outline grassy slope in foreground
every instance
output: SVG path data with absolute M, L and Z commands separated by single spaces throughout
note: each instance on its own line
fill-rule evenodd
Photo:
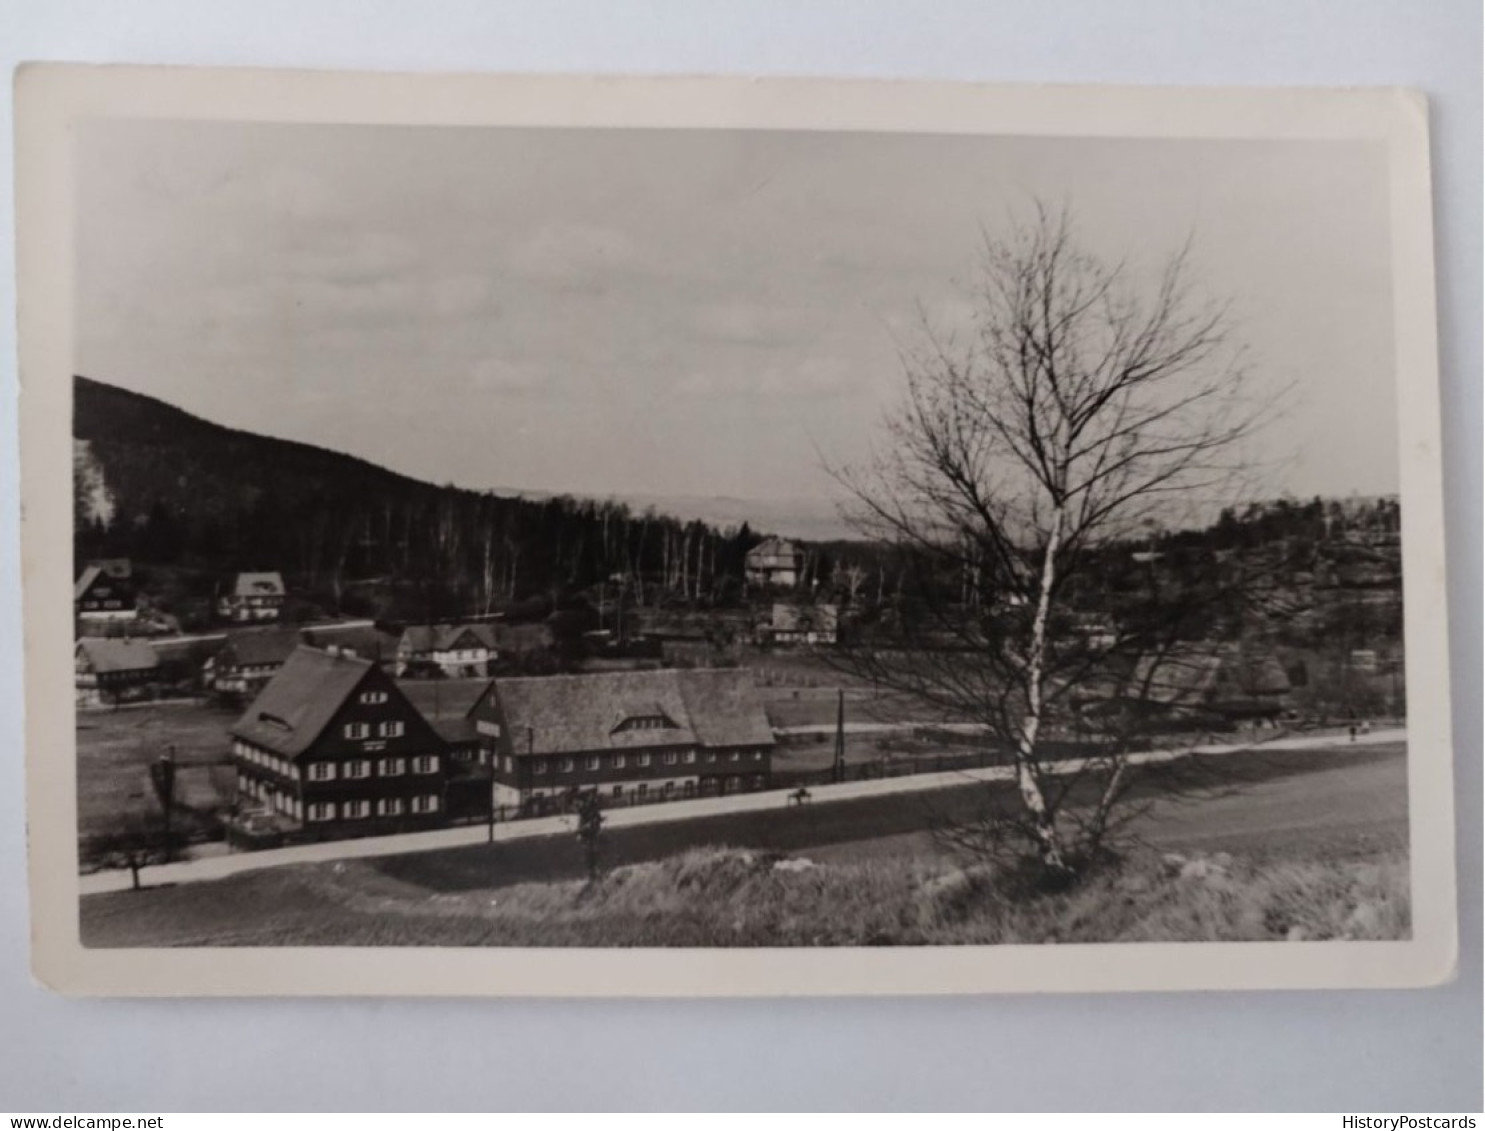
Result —
M 1372 857 L 1262 862 L 1220 855 L 1187 858 L 1144 855 L 1068 894 L 1016 901 L 1001 898 L 987 871 L 963 870 L 923 857 L 827 865 L 743 850 L 695 849 L 668 859 L 617 868 L 594 885 L 576 881 L 435 894 L 380 872 L 364 861 L 265 870 L 216 883 L 158 890 L 142 908 L 135 892 L 93 898 L 84 906 L 83 939 L 90 946 L 177 945 L 723 946 L 915 945 L 1077 942 L 1403 938 L 1409 931 L 1407 860 L 1401 848 Z

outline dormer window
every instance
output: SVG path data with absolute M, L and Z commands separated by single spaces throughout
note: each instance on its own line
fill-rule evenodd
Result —
M 623 719 L 615 729 L 613 733 L 619 733 L 638 730 L 658 730 L 671 728 L 676 725 L 666 716 L 662 714 L 633 715 Z
M 366 705 L 375 705 L 387 703 L 388 695 L 385 691 L 367 691 L 361 693 L 359 697 L 359 703 Z

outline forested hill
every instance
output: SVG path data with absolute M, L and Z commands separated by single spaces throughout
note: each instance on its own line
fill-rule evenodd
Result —
M 565 498 L 526 500 L 424 483 L 342 453 L 223 427 L 146 396 L 80 376 L 74 382 L 77 557 L 128 556 L 143 564 L 214 577 L 237 570 L 281 570 L 300 593 L 312 593 L 324 604 L 345 608 L 348 589 L 372 580 L 385 592 L 414 587 L 425 616 L 490 609 L 525 596 L 558 596 L 619 574 L 649 578 L 677 596 L 708 600 L 742 572 L 741 557 L 756 538 L 749 530 L 724 531 L 651 513 L 635 514 L 622 504 Z

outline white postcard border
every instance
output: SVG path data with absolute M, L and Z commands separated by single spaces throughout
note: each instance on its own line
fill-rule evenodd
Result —
M 723 996 L 1419 986 L 1447 981 L 1456 969 L 1457 939 L 1441 450 L 1427 109 L 1421 95 L 1393 89 L 1341 90 L 1015 86 L 807 79 L 562 77 L 383 74 L 39 64 L 17 71 L 17 245 L 20 310 L 22 571 L 25 606 L 28 808 L 33 968 L 40 981 L 64 993 L 116 995 L 322 995 Z M 71 650 L 71 394 L 73 366 L 72 128 L 80 119 L 99 117 L 378 124 L 846 130 L 1154 138 L 1377 139 L 1389 148 L 1402 497 L 1413 937 L 1399 942 L 1185 943 L 923 948 L 725 949 L 210 948 L 87 950 L 79 941 L 75 745 Z

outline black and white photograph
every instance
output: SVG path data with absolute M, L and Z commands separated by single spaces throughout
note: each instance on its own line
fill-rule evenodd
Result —
M 1437 538 L 1437 454 L 1409 444 L 1399 413 L 1435 404 L 1437 376 L 1401 289 L 1398 116 L 1416 128 L 1403 98 L 1376 106 L 1377 130 L 1113 132 L 1074 118 L 1060 129 L 749 125 L 291 120 L 191 113 L 83 116 L 71 129 L 66 370 L 27 377 L 61 390 L 70 434 L 70 554 L 29 559 L 72 582 L 72 607 L 48 611 L 73 661 L 65 699 L 77 942 L 85 952 L 275 948 L 764 951 L 954 948 L 983 960 L 1040 947 L 1240 944 L 1324 963 L 1320 942 L 1368 954 L 1419 938 L 1420 884 L 1449 890 L 1429 916 L 1452 932 L 1452 873 L 1418 857 L 1419 817 L 1449 851 L 1448 755 L 1442 679 L 1441 583 L 1427 567 Z

